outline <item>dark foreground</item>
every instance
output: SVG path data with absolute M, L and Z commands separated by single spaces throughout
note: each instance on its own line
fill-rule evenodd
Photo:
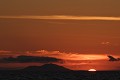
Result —
M 73 71 L 66 68 L 65 67 L 54 64 L 44 64 L 46 65 L 38 66 L 30 66 L 26 68 L 19 70 L 1 70 L 0 73 L 0 80 L 120 80 L 120 71 L 99 71 L 95 72 L 83 71 Z
M 49 72 L 45 71 L 46 72 L 41 71 L 43 72 L 37 71 L 29 71 L 15 70 L 17 71 L 13 70 L 15 71 L 5 70 L 7 71 L 0 71 L 0 80 L 120 80 L 120 71 L 101 71 L 95 72 L 79 71 L 74 71 L 58 72 L 51 72 L 53 71 Z

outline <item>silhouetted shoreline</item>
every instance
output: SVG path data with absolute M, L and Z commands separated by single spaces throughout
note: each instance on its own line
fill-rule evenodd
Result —
M 120 80 L 120 71 L 98 71 L 94 72 L 84 71 L 78 71 L 80 70 L 76 71 L 70 70 L 61 66 L 60 66 L 53 64 L 46 64 L 42 66 L 36 66 L 38 67 L 32 66 L 32 67 L 30 66 L 24 69 L 16 70 L 0 70 L 0 80 Z M 45 70 L 46 69 L 48 70 Z

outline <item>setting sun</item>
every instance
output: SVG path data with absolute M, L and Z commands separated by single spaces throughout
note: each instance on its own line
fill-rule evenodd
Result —
M 97 71 L 94 69 L 89 69 L 88 71 L 93 72 Z

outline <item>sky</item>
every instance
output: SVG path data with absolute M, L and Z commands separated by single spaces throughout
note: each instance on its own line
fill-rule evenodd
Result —
M 120 4 L 119 6 L 120 1 L 118 0 L 103 0 L 105 1 L 97 0 L 1 0 L 0 3 L 0 54 L 0 58 L 8 57 L 10 56 L 15 57 L 21 55 L 40 56 L 44 56 L 58 58 L 65 60 L 104 60 L 108 61 L 107 56 L 108 55 L 112 55 L 116 57 L 120 57 L 120 48 L 119 50 L 120 44 L 120 9 L 119 11 Z M 119 68 L 118 62 L 114 64 L 116 65 L 114 69 L 117 69 Z M 8 63 L 4 63 L 5 65 Z M 112 64 L 114 63 L 110 63 L 110 65 Z M 99 69 L 103 69 L 102 67 Z

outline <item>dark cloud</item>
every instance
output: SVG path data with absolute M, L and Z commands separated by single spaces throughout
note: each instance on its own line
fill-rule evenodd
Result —
M 59 62 L 63 60 L 51 57 L 43 57 L 29 56 L 24 56 L 22 55 L 20 56 L 15 57 L 17 58 L 11 57 L 1 59 L 5 62 L 18 62 L 22 63 L 33 62 L 37 62 L 44 63 L 55 62 Z

